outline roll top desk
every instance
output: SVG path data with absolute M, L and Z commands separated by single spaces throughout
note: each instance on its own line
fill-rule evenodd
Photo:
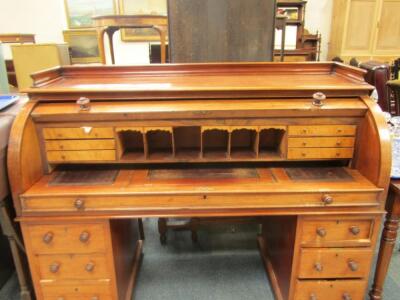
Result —
M 230 63 L 134 66 L 61 67 L 33 74 L 34 86 L 28 90 L 30 101 L 15 121 L 12 131 L 8 156 L 9 172 L 17 218 L 21 225 L 37 299 L 114 299 L 130 299 L 139 265 L 143 243 L 138 231 L 138 220 L 143 217 L 260 217 L 263 229 L 258 239 L 259 247 L 276 299 L 315 300 L 363 300 L 366 291 L 373 253 L 380 226 L 390 173 L 390 138 L 380 109 L 368 96 L 371 86 L 364 82 L 363 71 L 336 63 Z

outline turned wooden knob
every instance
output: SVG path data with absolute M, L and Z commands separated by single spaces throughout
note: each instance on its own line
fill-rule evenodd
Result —
M 351 298 L 350 294 L 346 293 L 344 293 L 342 298 L 344 299 L 342 300 L 352 300 L 352 296 Z
M 58 297 L 57 300 L 65 300 L 64 297 Z
M 326 99 L 326 95 L 325 94 L 321 92 L 318 92 L 313 94 L 313 100 L 312 104 L 315 106 L 320 107 L 324 105 L 324 102 L 322 102 Z
M 357 271 L 359 268 L 358 262 L 357 264 L 356 262 L 351 260 L 351 261 L 348 262 L 348 265 L 352 272 L 353 271 Z
M 360 232 L 360 228 L 357 226 L 351 226 L 349 229 L 352 234 L 354 235 L 358 235 Z
M 317 296 L 314 294 L 310 294 L 309 300 L 317 300 Z
M 52 241 L 54 237 L 54 234 L 52 232 L 48 232 L 45 234 L 44 235 L 42 239 L 45 244 L 50 244 Z
M 332 204 L 333 202 L 333 197 L 329 195 L 323 195 L 322 198 L 322 202 L 327 205 Z
M 95 268 L 95 264 L 92 262 L 90 262 L 86 264 L 85 269 L 87 272 L 93 272 Z
M 98 296 L 94 296 L 90 299 L 93 300 L 99 300 L 99 297 Z
M 90 99 L 85 97 L 80 97 L 76 102 L 79 106 L 79 110 L 83 111 L 87 111 L 90 110 Z
M 319 235 L 321 237 L 325 237 L 327 233 L 325 229 L 321 227 L 319 227 L 319 229 L 318 227 L 316 231 L 317 235 Z
M 84 201 L 84 200 L 79 198 L 75 200 L 74 204 L 75 208 L 79 209 L 83 209 L 84 207 L 85 202 Z
M 320 263 L 315 263 L 314 268 L 316 271 L 321 272 L 322 272 L 323 268 L 322 264 Z
M 58 272 L 60 268 L 60 264 L 56 262 L 52 263 L 49 267 L 49 271 L 52 273 L 56 273 Z
M 80 234 L 79 239 L 82 243 L 87 243 L 89 241 L 90 237 L 90 233 L 86 231 L 84 231 Z

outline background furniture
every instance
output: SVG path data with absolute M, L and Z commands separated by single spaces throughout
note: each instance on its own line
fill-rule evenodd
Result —
M 387 82 L 388 87 L 390 88 L 393 93 L 393 102 L 392 111 L 394 115 L 400 115 L 400 80 L 396 79 L 398 80 L 392 80 Z
M 383 288 L 384 283 L 389 266 L 396 240 L 400 217 L 400 180 L 392 180 L 390 185 L 388 197 L 386 204 L 386 209 L 387 213 L 381 240 L 373 285 L 369 294 L 371 300 L 379 300 L 384 299 Z
M 218 1 L 210 0 L 199 1 L 195 0 L 168 0 L 169 43 L 170 61 L 174 63 L 189 62 L 218 62 L 251 61 L 271 61 L 273 56 L 274 33 L 275 27 L 275 0 L 222 0 Z
M 9 85 L 8 81 L 7 70 L 4 57 L 3 54 L 2 44 L 0 41 L 0 94 L 9 92 Z
M 400 48 L 400 18 L 398 18 L 398 13 L 400 9 L 400 1 L 394 0 L 334 0 L 334 4 L 332 16 L 331 35 L 329 46 L 328 60 L 338 56 L 345 61 L 349 61 L 352 57 L 356 57 L 359 61 L 374 60 L 390 62 L 399 56 Z
M 104 40 L 104 35 L 107 34 L 108 38 L 112 64 L 115 64 L 115 60 L 113 42 L 113 34 L 122 28 L 151 28 L 156 30 L 160 34 L 161 48 L 161 63 L 166 63 L 166 42 L 168 26 L 168 21 L 166 16 L 146 15 L 109 15 L 107 16 L 99 16 L 93 18 L 95 26 L 97 30 L 99 48 L 102 59 L 102 63 L 105 64 L 106 60 Z
M 51 68 L 56 66 L 69 65 L 71 64 L 69 52 L 67 44 L 25 44 L 21 45 L 11 45 L 12 53 L 19 90 L 22 91 L 32 86 L 33 82 L 31 76 L 32 73 L 45 69 Z

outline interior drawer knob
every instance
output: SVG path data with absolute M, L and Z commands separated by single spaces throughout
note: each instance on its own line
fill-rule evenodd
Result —
M 327 233 L 325 228 L 320 227 L 318 229 L 317 227 L 316 233 L 319 234 L 317 235 L 321 237 L 325 237 Z
M 52 232 L 48 232 L 45 234 L 44 235 L 42 239 L 45 244 L 49 244 L 53 241 L 54 235 Z
M 351 226 L 349 229 L 352 234 L 354 235 L 358 235 L 360 232 L 360 228 L 357 226 Z
M 355 272 L 356 271 L 360 268 L 359 267 L 358 263 L 352 260 L 348 262 L 348 265 L 351 271 Z
M 84 231 L 80 234 L 79 239 L 82 243 L 87 243 L 89 241 L 90 237 L 90 233 L 86 231 Z
M 78 106 L 79 104 L 79 110 L 82 111 L 86 111 L 90 110 L 90 99 L 85 97 L 80 97 L 76 102 Z
M 352 300 L 352 298 L 350 294 L 346 293 L 344 293 L 342 299 L 345 300 Z
M 309 300 L 317 300 L 317 296 L 316 295 L 312 293 L 313 294 L 310 294 Z
M 318 92 L 313 94 L 313 100 L 312 104 L 315 106 L 320 107 L 324 105 L 324 100 L 326 99 L 326 95 L 325 94 L 321 92 Z
M 315 263 L 314 268 L 317 272 L 322 272 L 323 271 L 323 267 L 321 263 L 317 262 L 319 263 Z
M 86 264 L 85 269 L 87 272 L 93 272 L 95 268 L 95 264 L 92 262 L 90 262 Z
M 322 198 L 322 202 L 326 205 L 332 204 L 333 202 L 333 197 L 329 195 L 323 195 Z
M 80 209 L 84 209 L 85 205 L 85 203 L 83 199 L 78 198 L 78 199 L 75 200 L 74 204 L 75 208 Z
M 52 263 L 49 267 L 49 271 L 54 274 L 58 272 L 59 272 L 60 268 L 60 264 L 56 262 Z

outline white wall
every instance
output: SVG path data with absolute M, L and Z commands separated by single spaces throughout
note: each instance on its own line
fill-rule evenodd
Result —
M 65 13 L 64 0 L 0 0 L 0 33 L 31 33 L 35 34 L 37 43 L 63 43 L 63 38 L 62 31 L 67 29 L 67 23 Z M 322 33 L 322 53 L 321 58 L 323 61 L 326 57 L 330 31 L 330 26 L 332 10 L 332 0 L 309 0 L 306 9 L 306 26 L 312 34 L 317 30 Z M 116 64 L 138 64 L 149 63 L 149 52 L 147 43 L 126 43 L 121 41 L 118 31 L 114 36 L 116 59 Z M 6 45 L 4 51 L 7 59 L 11 56 L 9 48 Z

